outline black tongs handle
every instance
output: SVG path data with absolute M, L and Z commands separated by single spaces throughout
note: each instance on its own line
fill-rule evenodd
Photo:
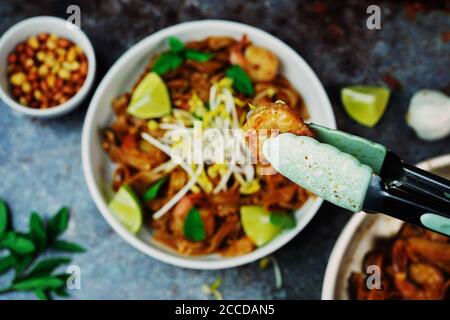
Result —
M 401 180 L 401 184 L 407 188 L 414 192 L 420 192 L 424 193 L 429 196 L 442 201 L 450 203 L 450 181 L 411 165 L 407 163 L 403 163 L 404 175 Z
M 380 174 L 384 181 L 388 187 L 394 187 L 426 197 L 434 198 L 435 200 L 450 204 L 450 181 L 409 164 L 401 160 L 397 155 L 390 151 L 388 151 L 383 165 Z
M 387 214 L 391 216 L 440 233 L 445 235 L 450 236 L 450 203 L 438 201 L 431 197 L 427 197 L 422 194 L 411 193 L 396 187 L 388 187 L 379 176 L 373 175 L 364 204 L 364 210 L 367 212 Z

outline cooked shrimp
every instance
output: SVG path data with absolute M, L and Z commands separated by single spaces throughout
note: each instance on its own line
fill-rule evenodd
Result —
M 298 115 L 287 105 L 280 102 L 257 106 L 249 116 L 243 130 L 250 129 L 258 130 L 262 129 L 271 130 L 279 130 L 280 133 L 292 133 L 296 135 L 313 136 L 313 133 Z
M 249 74 L 251 78 L 255 81 L 270 81 L 274 79 L 277 73 L 278 69 L 279 62 L 277 57 L 270 51 L 266 49 L 252 45 L 251 45 L 246 48 L 244 52 L 244 56 L 246 63 L 245 69 Z
M 425 258 L 431 261 L 440 262 L 450 264 L 450 243 L 438 242 L 416 237 L 410 237 L 407 241 L 408 248 L 412 255 L 413 255 L 417 258 Z
M 394 281 L 395 285 L 405 299 L 430 299 L 435 300 L 441 297 L 445 282 L 445 278 L 442 272 L 436 268 L 428 264 L 420 263 L 410 265 L 409 272 L 409 276 L 413 282 L 409 281 L 406 273 L 402 272 L 395 274 Z
M 278 71 L 279 61 L 277 57 L 270 51 L 264 48 L 250 44 L 250 42 L 245 35 L 241 40 L 230 48 L 230 60 L 231 64 L 238 64 L 248 73 L 252 80 L 257 81 L 272 81 L 276 76 Z
M 206 236 L 209 237 L 214 233 L 215 227 L 215 219 L 212 210 L 206 207 L 202 203 L 204 199 L 204 194 L 190 194 L 181 199 L 178 203 L 174 208 L 172 212 L 173 216 L 172 229 L 176 234 L 180 235 L 184 235 L 184 223 L 187 216 L 189 212 L 195 205 L 200 204 L 199 211 L 204 224 Z
M 276 173 L 274 169 L 270 167 L 262 152 L 264 143 L 268 138 L 278 134 L 279 133 L 292 133 L 296 135 L 313 136 L 313 132 L 309 129 L 298 114 L 292 110 L 289 106 L 281 102 L 277 102 L 258 106 L 251 112 L 243 128 L 246 135 L 249 148 L 251 151 L 253 156 L 257 163 L 262 165 L 263 175 L 272 175 Z

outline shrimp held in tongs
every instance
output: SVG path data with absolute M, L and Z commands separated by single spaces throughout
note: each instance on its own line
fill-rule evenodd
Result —
M 276 101 L 278 102 L 258 106 L 251 112 L 247 119 L 244 129 L 264 130 L 277 130 L 281 133 L 292 133 L 296 135 L 308 136 L 312 137 L 314 135 L 311 129 L 306 125 L 298 114 L 290 107 L 284 103 Z
M 247 122 L 247 127 L 259 129 L 277 129 L 282 133 L 274 137 L 265 135 L 261 140 L 261 132 L 258 132 L 256 145 L 260 159 L 267 160 L 274 169 L 287 178 L 324 199 L 353 212 L 383 213 L 445 235 L 450 236 L 450 201 L 446 194 L 450 193 L 450 181 L 409 165 L 381 144 L 344 132 L 313 124 L 306 126 L 303 122 L 288 106 L 281 104 L 272 104 L 254 109 Z M 314 138 L 310 129 L 314 130 Z
M 245 130 L 249 147 L 258 164 L 267 169 L 269 166 L 262 153 L 262 147 L 264 143 L 268 138 L 273 137 L 281 133 L 290 133 L 298 135 L 313 137 L 314 135 L 311 129 L 305 124 L 300 116 L 293 109 L 283 102 L 278 101 L 274 103 L 264 104 L 258 106 L 250 112 L 243 129 Z M 276 172 L 273 170 L 265 170 L 265 174 L 273 174 Z

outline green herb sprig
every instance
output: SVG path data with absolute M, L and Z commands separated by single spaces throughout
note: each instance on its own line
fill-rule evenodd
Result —
M 10 285 L 0 290 L 0 294 L 16 291 L 23 291 L 32 292 L 40 299 L 51 299 L 53 294 L 63 297 L 68 296 L 66 289 L 67 274 L 54 274 L 55 270 L 60 266 L 71 263 L 71 259 L 67 257 L 55 257 L 39 259 L 43 253 L 52 250 L 73 253 L 86 251 L 85 249 L 76 243 L 60 240 L 59 237 L 67 229 L 69 220 L 69 210 L 65 207 L 62 208 L 46 223 L 38 213 L 32 211 L 29 221 L 29 231 L 25 233 L 12 230 L 11 216 L 6 203 L 0 199 L 0 275 L 10 271 L 14 270 L 15 274 L 13 281 Z
M 203 220 L 200 213 L 198 209 L 192 208 L 189 212 L 184 222 L 184 235 L 188 240 L 196 242 L 197 241 L 201 241 L 205 240 L 206 236 L 205 228 Z
M 226 70 L 225 75 L 233 80 L 233 87 L 238 91 L 242 93 L 247 96 L 250 96 L 254 94 L 254 88 L 252 82 L 250 78 L 244 70 L 238 65 L 234 65 L 232 66 Z
M 159 180 L 155 183 L 144 193 L 143 198 L 144 201 L 149 201 L 155 199 L 160 189 L 163 185 L 168 179 L 168 177 L 166 176 Z
M 290 229 L 295 228 L 296 224 L 296 220 L 294 216 L 293 215 L 286 212 L 272 212 L 270 216 L 270 221 L 273 225 L 281 227 L 283 229 Z
M 192 60 L 200 62 L 205 62 L 211 59 L 215 55 L 212 53 L 208 53 L 195 50 L 191 49 L 187 49 L 181 40 L 175 37 L 169 37 L 168 40 L 170 51 L 162 53 L 157 59 L 153 65 L 152 70 L 160 75 L 164 74 L 171 70 L 175 70 L 176 69 L 183 64 L 184 61 L 188 60 Z

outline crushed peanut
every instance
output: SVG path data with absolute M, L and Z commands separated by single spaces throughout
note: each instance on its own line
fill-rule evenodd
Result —
M 6 68 L 12 95 L 20 104 L 33 108 L 39 108 L 43 109 L 53 107 L 63 103 L 68 100 L 80 90 L 87 76 L 88 66 L 87 58 L 82 49 L 69 40 L 58 36 L 54 34 L 42 33 L 30 37 L 24 41 L 17 44 L 13 51 L 8 56 L 8 64 Z

